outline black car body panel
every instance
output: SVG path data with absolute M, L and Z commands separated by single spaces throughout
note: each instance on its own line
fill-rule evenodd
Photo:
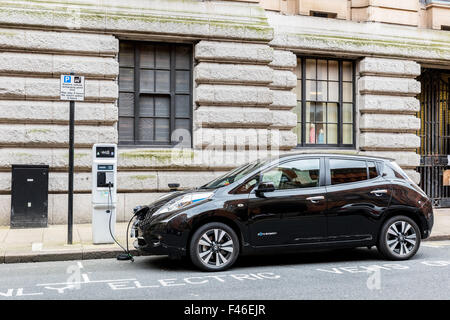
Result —
M 191 235 L 199 226 L 212 221 L 225 223 L 233 229 L 239 237 L 242 254 L 273 252 L 334 247 L 376 246 L 383 221 L 397 214 L 406 215 L 416 221 L 420 229 L 422 238 L 429 237 L 433 224 L 433 214 L 431 202 L 423 192 L 406 177 L 385 174 L 383 170 L 391 169 L 389 159 L 372 157 L 322 154 L 294 154 L 266 161 L 237 180 L 225 185 L 212 189 L 202 187 L 182 192 L 173 192 L 168 196 L 149 205 L 147 214 L 139 218 L 135 225 L 139 236 L 134 245 L 138 249 L 157 255 L 168 255 L 176 257 L 186 255 Z M 261 173 L 282 164 L 299 159 L 319 159 L 320 169 L 316 186 L 296 189 L 277 190 L 261 194 L 256 191 Z M 349 183 L 330 184 L 330 162 L 331 158 L 348 160 L 357 159 L 375 164 L 376 169 L 371 168 L 375 176 L 367 180 Z M 213 193 L 209 198 L 172 212 L 154 214 L 169 201 L 184 195 L 201 193 Z M 240 188 L 256 179 L 256 184 L 247 192 L 242 192 Z

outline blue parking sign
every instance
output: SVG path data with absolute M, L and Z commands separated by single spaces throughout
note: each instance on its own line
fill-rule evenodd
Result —
M 84 101 L 85 91 L 84 89 L 85 85 L 84 76 L 75 75 L 60 75 L 60 100 L 73 101 Z

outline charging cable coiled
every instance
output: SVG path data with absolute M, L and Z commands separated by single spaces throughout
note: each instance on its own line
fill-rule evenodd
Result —
M 109 221 L 109 231 L 111 236 L 114 241 L 124 252 L 125 253 L 122 253 L 117 256 L 117 260 L 130 260 L 134 263 L 134 258 L 131 254 L 129 250 L 128 241 L 128 237 L 129 227 L 132 221 L 136 215 L 136 213 L 133 215 L 129 222 L 127 227 L 126 240 L 126 249 L 117 241 L 113 234 L 111 225 L 112 223 L 112 202 L 111 185 L 112 185 L 109 181 L 108 186 L 109 191 L 108 202 L 108 208 L 107 212 L 110 214 Z

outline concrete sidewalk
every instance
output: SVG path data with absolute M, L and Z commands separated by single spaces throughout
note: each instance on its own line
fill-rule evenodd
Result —
M 9 263 L 51 261 L 78 260 L 109 258 L 115 257 L 123 251 L 116 244 L 104 245 L 96 245 L 92 244 L 92 230 L 90 224 L 74 225 L 73 232 L 73 245 L 67 245 L 67 225 L 51 225 L 47 228 L 29 229 L 11 229 L 8 227 L 0 227 L 0 263 Z M 431 237 L 426 241 L 439 240 L 450 240 L 450 209 L 435 209 L 435 221 Z M 125 247 L 127 223 L 116 223 L 116 239 Z M 129 238 L 129 246 L 133 255 L 140 255 L 134 248 L 132 243 L 133 239 Z
M 120 253 L 124 251 L 116 244 L 96 245 L 92 244 L 92 230 L 90 224 L 79 224 L 73 226 L 73 245 L 67 245 L 67 225 L 51 225 L 47 228 L 21 229 L 11 229 L 8 227 L 0 227 L 0 263 L 38 262 L 43 261 L 80 260 L 106 258 L 116 257 Z M 123 247 L 126 247 L 126 233 L 127 223 L 116 223 L 116 238 Z M 129 246 L 133 255 L 140 255 L 133 247 L 133 239 L 129 238 Z

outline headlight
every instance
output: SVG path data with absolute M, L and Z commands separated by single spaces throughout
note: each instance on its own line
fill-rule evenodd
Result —
M 154 215 L 158 215 L 164 213 L 173 211 L 178 210 L 182 208 L 187 207 L 197 202 L 208 199 L 209 198 L 213 195 L 213 192 L 202 192 L 200 193 L 192 193 L 184 195 L 178 197 L 173 199 L 164 205 L 154 213 Z

